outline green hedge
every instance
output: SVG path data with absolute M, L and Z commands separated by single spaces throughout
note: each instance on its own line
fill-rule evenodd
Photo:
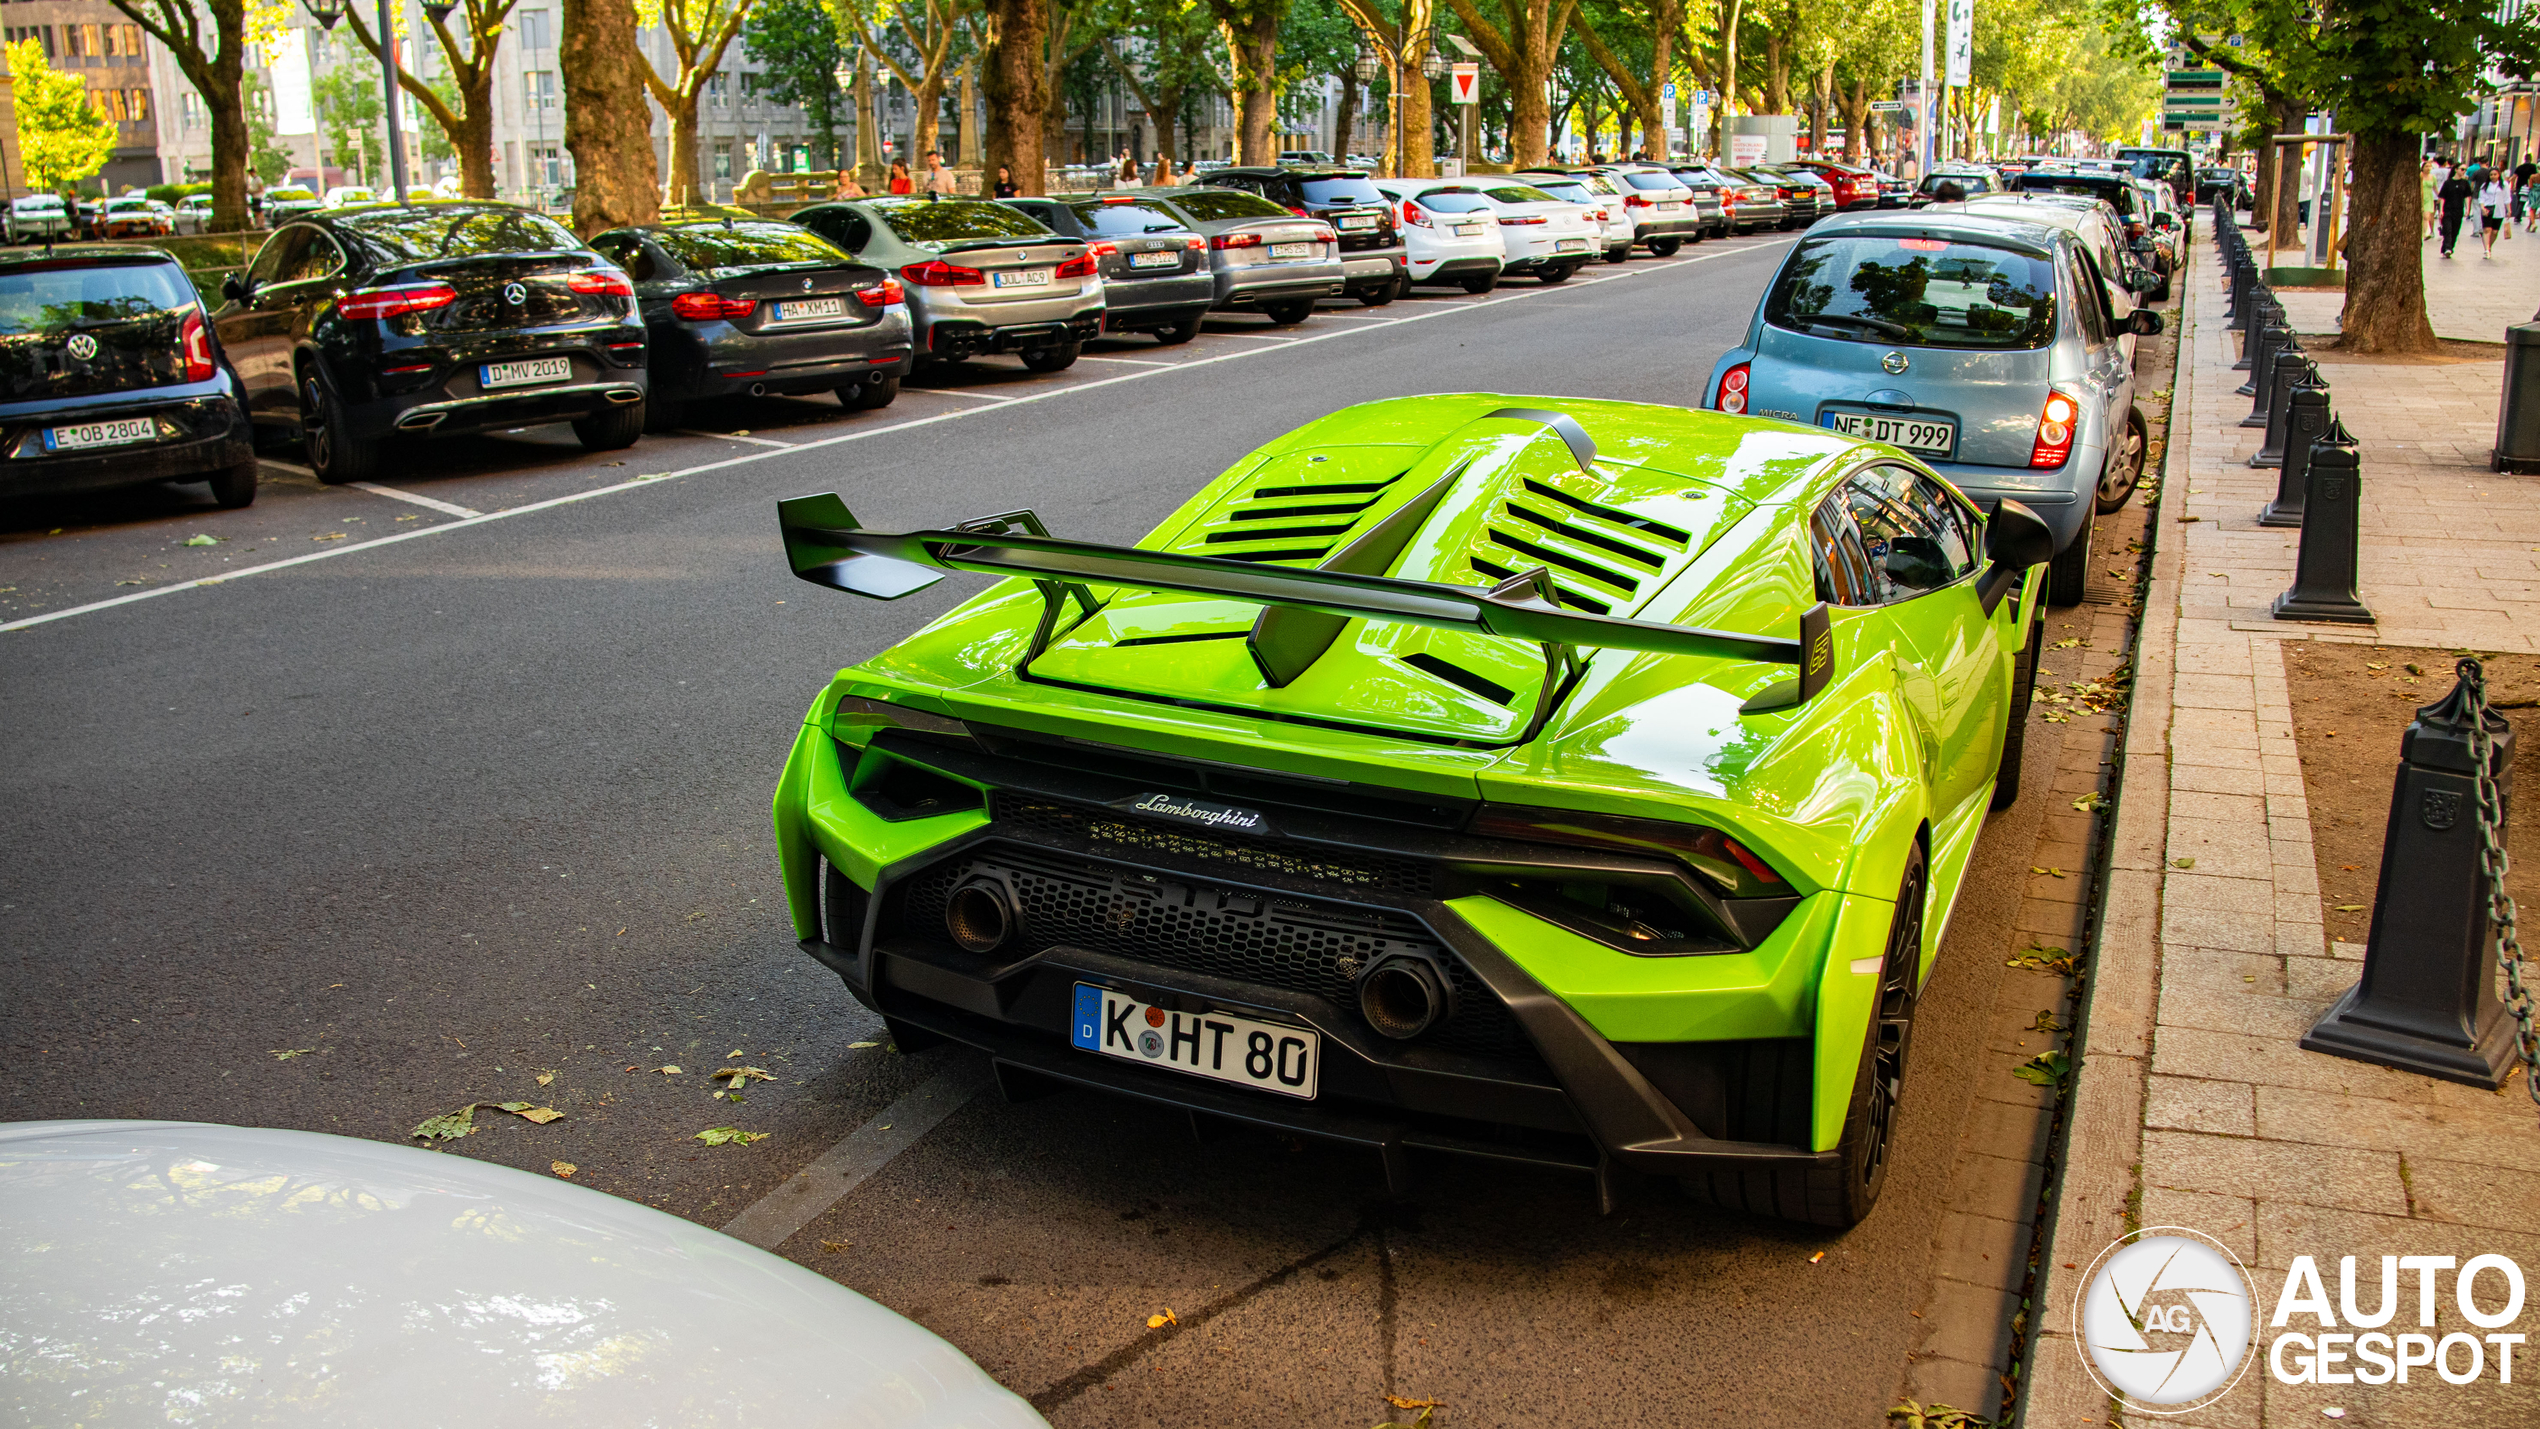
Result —
M 173 205 L 183 198 L 199 194 L 207 194 L 213 191 L 214 185 L 208 181 L 195 183 L 163 184 L 151 186 L 142 191 L 147 198 Z

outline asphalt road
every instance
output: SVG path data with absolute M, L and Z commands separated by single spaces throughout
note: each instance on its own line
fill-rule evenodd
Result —
M 1253 445 L 1348 401 L 1457 389 L 1687 402 L 1747 314 L 1786 242 L 1758 238 L 1477 298 L 1418 296 L 1377 312 L 1337 304 L 1296 330 L 1230 317 L 1188 348 L 1107 342 L 1070 373 L 1036 378 L 1004 358 L 870 415 L 801 400 L 700 411 L 701 430 L 598 459 L 553 430 L 428 446 L 392 457 L 381 494 L 282 477 L 250 511 L 217 513 L 191 487 L 0 510 L 0 718 L 12 750 L 0 780 L 0 1037 L 12 1064 L 0 1118 L 157 1117 L 303 1127 L 396 1141 L 423 1119 L 473 1101 L 529 1100 L 566 1113 L 544 1126 L 488 1110 L 452 1152 L 547 1171 L 719 1226 L 929 1079 L 965 1068 L 961 1051 L 898 1055 L 832 977 L 794 950 L 771 862 L 768 799 L 793 727 L 828 671 L 871 654 L 977 587 L 966 578 L 887 606 L 792 581 L 774 539 L 774 499 L 832 489 L 872 523 L 922 525 L 1029 505 L 1063 535 L 1128 541 Z M 1616 1423 L 1875 1424 L 1897 1396 L 1998 958 L 1945 953 L 1926 999 L 1886 1202 L 1865 1226 L 1838 1237 L 1693 1208 L 1666 1184 L 1639 1184 L 1603 1219 L 1583 1179 L 1444 1163 L 1410 1203 L 1387 1204 L 1373 1161 L 1318 1144 L 1242 1135 L 1201 1147 L 1174 1115 L 1078 1093 L 1017 1105 L 971 1097 L 782 1246 L 785 1253 L 936 1329 L 1062 1424 L 1368 1424 L 1388 1415 L 1381 1393 L 1446 1400 L 1441 1426 Z M 2036 836 L 2036 799 L 1989 829 L 1949 948 L 1999 946 Z M 730 1064 L 769 1070 L 740 1106 L 712 1098 L 706 1072 Z M 706 1147 L 692 1134 L 722 1124 L 773 1134 L 750 1147 Z M 2029 741 L 2036 788 L 2056 755 L 2042 730 Z

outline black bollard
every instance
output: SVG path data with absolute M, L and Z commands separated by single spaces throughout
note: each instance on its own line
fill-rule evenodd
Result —
M 2251 365 L 2251 351 L 2256 325 L 2253 315 L 2258 311 L 2260 287 L 2252 277 L 2235 284 L 2230 319 L 2231 328 L 2240 335 L 2242 354 L 2232 370 L 2247 370 Z
M 2275 354 L 2264 389 L 2266 393 L 2266 433 L 2260 449 L 2247 461 L 2251 468 L 2280 467 L 2284 462 L 2290 414 L 2290 400 L 2293 388 L 2314 371 L 2312 363 L 2297 345 L 2289 345 Z
M 2285 440 L 2277 496 L 2262 509 L 2257 519 L 2259 526 L 2276 527 L 2303 526 L 2309 462 L 2313 444 L 2325 434 L 2330 421 L 2330 393 L 2316 363 L 2305 360 L 2301 378 L 2290 387 Z
M 2275 619 L 2354 624 L 2375 624 L 2375 618 L 2358 596 L 2360 486 L 2359 455 L 2354 438 L 2333 418 L 2328 432 L 2310 450 L 2304 515 L 2294 584 L 2278 597 L 2271 610 Z
M 2243 359 L 2251 376 L 2235 390 L 2236 394 L 2255 397 L 2251 415 L 2256 421 L 2244 420 L 2242 426 L 2262 425 L 2264 415 L 2263 382 L 2273 351 L 2280 349 L 2291 335 L 2276 311 L 2272 295 L 2262 290 L 2253 303 Z
M 2239 423 L 2243 428 L 2264 428 L 2270 426 L 2277 359 L 2284 354 L 2300 350 L 2290 330 L 2279 320 L 2271 319 L 2260 331 L 2255 364 L 2249 386 L 2253 394 L 2252 412 Z
M 2514 1022 L 2494 993 L 2497 962 L 2478 806 L 2478 774 L 2472 719 L 2484 723 L 2498 815 L 2509 811 L 2514 733 L 2506 719 L 2485 708 L 2481 662 L 2464 658 L 2455 687 L 2443 700 L 2420 709 L 2403 737 L 2361 979 L 2301 1038 L 2301 1048 L 2492 1089 L 2501 1085 L 2515 1053 Z

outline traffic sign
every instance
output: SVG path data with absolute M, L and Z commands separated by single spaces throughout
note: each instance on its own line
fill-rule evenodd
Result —
M 1869 111 L 1875 113 L 1901 113 L 1909 111 L 1913 107 L 1904 101 L 1892 100 L 1874 101 L 1868 105 Z
M 1662 86 L 1662 105 L 1670 109 L 1677 103 L 1678 89 L 1676 84 L 1671 81 Z
M 1477 105 L 1479 98 L 1479 65 L 1475 63 L 1456 63 L 1450 67 L 1451 102 L 1460 105 Z

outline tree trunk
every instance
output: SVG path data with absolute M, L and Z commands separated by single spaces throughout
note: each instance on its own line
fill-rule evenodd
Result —
M 1238 117 L 1236 163 L 1246 165 L 1269 165 L 1277 158 L 1273 138 L 1276 110 L 1278 35 L 1285 8 L 1284 0 L 1255 0 L 1241 7 L 1213 0 L 1211 8 L 1217 14 L 1229 56 L 1233 93 Z
M 1738 31 L 1742 21 L 1744 0 L 1719 0 L 1722 58 L 1716 91 L 1718 95 L 1712 130 L 1715 156 L 1726 158 L 1730 151 L 1727 119 L 1734 113 L 1738 71 Z
M 637 45 L 633 0 L 563 0 L 559 60 L 566 100 L 565 142 L 575 162 L 574 224 L 585 237 L 614 227 L 654 222 L 660 211 L 657 171 L 649 131 L 649 110 L 643 76 L 649 64 Z
M 210 93 L 199 79 L 195 81 L 210 113 L 211 125 L 214 210 L 213 227 L 217 232 L 239 232 L 250 228 L 251 214 L 247 204 L 245 180 L 251 142 L 240 86 L 234 83 L 226 96 Z M 223 53 L 236 55 L 225 40 Z
M 668 111 L 667 144 L 670 163 L 665 192 L 665 206 L 683 206 L 712 200 L 710 192 L 701 194 L 699 190 L 699 90 L 707 77 L 699 74 L 691 76 L 689 85 L 673 92 L 673 99 L 663 107 Z
M 1766 31 L 1765 54 L 1765 87 L 1764 112 L 1775 115 L 1787 114 L 1789 110 L 1788 63 L 1783 32 L 1776 28 Z
M 1826 147 L 1826 119 L 1834 87 L 1833 64 L 1829 61 L 1813 80 L 1809 99 L 1810 147 L 1813 156 L 1823 159 Z
M 944 75 L 939 67 L 923 77 L 919 86 L 911 91 L 914 148 L 912 173 L 918 173 L 927 153 L 940 151 L 941 110 L 944 87 Z
M 880 158 L 880 134 L 876 114 L 875 68 L 870 50 L 859 49 L 855 96 L 855 174 L 859 184 L 869 194 L 882 192 L 885 170 Z
M 1867 81 L 1857 76 L 1849 87 L 1838 91 L 1837 100 L 1838 109 L 1846 135 L 1844 152 L 1846 161 L 1857 165 L 1862 163 L 1865 153 L 1872 152 L 1867 131 L 1869 122 Z
M 2357 134 L 2353 147 L 2354 185 L 2350 203 L 2351 227 L 2344 232 L 2349 267 L 2337 349 L 2367 353 L 2433 354 L 2441 350 L 2430 325 L 2424 289 L 2421 194 L 2416 137 L 2400 133 Z
M 959 150 L 958 163 L 974 166 L 978 163 L 976 124 L 976 91 L 973 66 L 965 61 L 959 72 L 958 111 L 956 118 L 956 141 Z M 993 176 L 983 171 L 983 187 L 986 192 L 993 194 Z
M 982 87 L 990 106 L 983 159 L 986 168 L 1007 167 L 1021 194 L 1038 195 L 1045 190 L 1044 145 L 1050 94 L 1044 63 L 1049 30 L 1045 0 L 987 0 L 985 7 L 990 37 L 983 59 Z
M 479 68 L 471 85 L 460 93 L 463 107 L 454 124 L 444 126 L 460 162 L 462 196 L 474 199 L 494 199 L 496 195 L 493 155 L 493 67 L 489 64 Z
M 1335 114 L 1335 161 L 1346 162 L 1348 154 L 1354 151 L 1353 132 L 1357 122 L 1361 96 L 1354 67 L 1344 67 L 1340 76 L 1341 95 Z
M 1436 174 L 1433 114 L 1433 95 L 1428 80 L 1419 76 L 1416 64 L 1411 67 L 1400 102 L 1401 139 L 1404 177 L 1432 177 Z
M 2275 223 L 2280 242 L 2289 245 L 2299 240 L 2300 229 L 2300 193 L 2301 179 L 2299 150 L 2270 143 L 2268 147 L 2276 153 L 2282 183 L 2276 194 Z M 2282 97 L 2273 105 L 2274 134 L 2301 133 L 2305 116 L 2305 108 L 2289 97 Z

